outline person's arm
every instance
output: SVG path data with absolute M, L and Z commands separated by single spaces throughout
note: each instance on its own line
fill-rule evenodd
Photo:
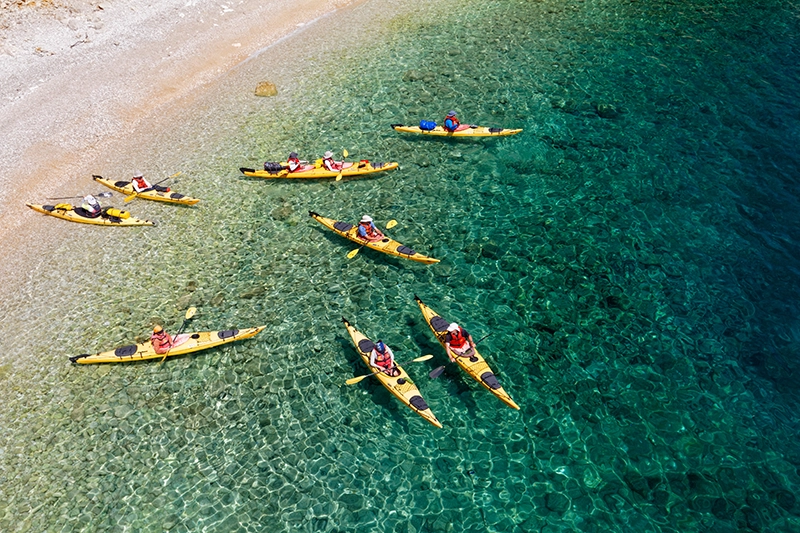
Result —
M 395 362 L 395 358 L 392 350 L 387 346 L 387 352 L 390 358 L 391 366 L 392 367 L 396 366 Z
M 375 362 L 376 355 L 376 351 L 373 349 L 370 354 L 370 366 L 375 368 L 379 368 L 378 367 Z
M 360 238 L 366 239 L 367 237 L 365 227 L 359 224 L 358 227 L 358 234 Z
M 294 172 L 300 166 L 299 162 L 295 161 L 291 161 L 288 163 L 288 167 L 290 172 Z

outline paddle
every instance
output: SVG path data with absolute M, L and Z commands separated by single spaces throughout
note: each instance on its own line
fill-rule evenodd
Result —
M 363 380 L 368 377 L 373 376 L 384 371 L 380 370 L 370 374 L 359 376 L 352 378 L 348 379 L 345 383 L 349 385 L 355 384 Z M 431 353 L 420 357 L 418 357 L 412 360 L 401 363 L 403 365 L 412 363 L 413 362 L 420 362 L 428 360 L 434 357 Z
M 124 199 L 124 203 L 127 203 L 133 200 L 140 193 L 146 192 L 154 189 L 155 186 L 160 184 L 167 180 L 180 175 L 182 171 L 176 173 L 150 186 L 150 187 L 138 192 L 134 190 L 133 194 L 130 195 Z
M 347 254 L 347 259 L 351 259 L 356 256 L 361 249 L 366 243 L 365 241 L 365 243 L 361 245 L 357 248 L 351 251 Z M 386 225 L 386 229 L 390 229 L 396 226 L 397 225 L 397 221 L 393 219 L 389 221 Z
M 100 193 L 91 195 L 100 198 L 108 198 L 113 196 L 113 192 L 102 192 Z M 45 198 L 48 200 L 60 200 L 67 199 L 84 198 L 84 196 L 74 196 L 70 197 L 50 198 Z
M 441 365 L 443 366 L 438 367 L 429 373 L 429 378 L 434 379 L 438 378 L 445 370 L 446 365 Z M 481 342 L 491 335 L 491 332 L 486 335 L 474 343 L 473 348 Z M 452 360 L 448 362 L 453 362 Z
M 187 323 L 195 314 L 197 310 L 195 307 L 190 307 L 185 314 L 185 318 L 181 327 L 178 332 L 173 338 L 173 340 L 182 333 Z M 161 364 L 165 360 L 168 355 L 171 347 L 164 354 L 163 358 L 160 362 Z
M 341 163 L 342 167 L 339 172 L 335 180 L 336 181 L 341 181 L 342 177 L 342 173 L 344 168 L 344 165 L 345 161 L 344 160 L 349 154 L 346 148 L 343 151 L 343 159 Z

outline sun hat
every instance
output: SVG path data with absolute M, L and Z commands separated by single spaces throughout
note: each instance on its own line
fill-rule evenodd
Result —
M 453 116 L 457 115 L 455 114 L 457 113 L 453 110 L 452 110 L 450 111 L 449 111 L 447 115 L 448 117 Z
M 333 156 L 333 152 L 331 151 L 326 151 L 324 155 L 325 158 L 332 158 Z
M 448 332 L 456 331 L 460 328 L 459 327 L 457 323 L 452 323 L 448 326 L 447 331 L 450 331 Z
M 156 325 L 153 329 L 153 333 L 161 333 L 163 330 L 162 326 L 158 325 Z
M 289 155 L 289 158 L 297 158 L 298 156 L 299 155 L 295 152 L 291 152 Z
M 142 178 L 143 176 L 142 172 L 138 171 L 134 174 L 133 178 Z
M 368 215 L 363 215 L 361 222 L 371 222 L 374 220 Z

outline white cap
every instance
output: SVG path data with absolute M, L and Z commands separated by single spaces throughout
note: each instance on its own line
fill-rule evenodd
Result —
M 447 331 L 450 332 L 455 331 L 459 329 L 459 327 L 457 323 L 452 323 L 448 326 Z
M 85 196 L 84 199 L 85 202 L 92 204 L 97 202 L 96 198 L 92 195 L 91 194 Z
M 325 158 L 332 158 L 333 156 L 333 152 L 331 151 L 326 151 L 324 155 Z
M 361 222 L 371 222 L 373 221 L 372 217 L 368 216 L 369 215 L 364 215 L 361 220 Z
M 143 176 L 142 172 L 138 171 L 134 173 L 133 177 L 135 178 L 139 178 L 143 177 Z

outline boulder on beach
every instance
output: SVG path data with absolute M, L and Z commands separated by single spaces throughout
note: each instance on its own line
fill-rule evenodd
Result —
M 257 84 L 255 91 L 255 96 L 276 96 L 278 93 L 277 88 L 275 84 L 268 81 L 262 81 Z

